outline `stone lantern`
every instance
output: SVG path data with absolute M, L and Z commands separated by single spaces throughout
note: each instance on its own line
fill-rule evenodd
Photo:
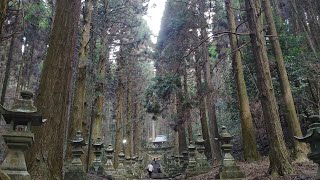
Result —
M 32 126 L 40 126 L 43 122 L 42 117 L 33 104 L 33 92 L 25 90 L 21 92 L 21 99 L 16 100 L 16 101 L 10 110 L 4 108 L 0 105 L 0 110 L 2 111 L 2 115 L 7 124 L 10 124 L 10 128 L 8 132 L 7 132 L 2 135 L 7 146 L 8 146 L 9 150 L 8 154 L 1 166 L 1 168 L 5 174 L 6 174 L 12 179 L 26 180 L 30 180 L 31 178 L 27 170 L 25 159 L 24 152 L 25 151 L 30 148 L 34 141 L 34 135 L 32 132 Z
M 319 165 L 320 163 L 320 116 L 318 115 L 313 115 L 308 118 L 308 119 L 311 123 L 309 126 L 309 127 L 305 136 L 303 137 L 294 137 L 299 141 L 304 142 L 310 144 L 311 151 L 308 155 L 308 158 L 313 161 Z M 318 166 L 317 174 L 315 178 L 315 179 L 320 180 L 320 170 Z
M 219 138 L 216 139 L 222 143 L 221 148 L 221 149 L 223 153 L 223 157 L 221 165 L 220 164 L 219 174 L 217 174 L 216 179 L 243 179 L 245 178 L 245 174 L 240 170 L 239 166 L 236 165 L 235 160 L 231 154 L 233 145 L 230 142 L 232 138 L 231 134 L 228 132 L 226 127 L 224 126 L 222 127 L 222 131 Z
M 186 150 L 182 152 L 183 160 L 184 164 L 183 162 L 183 169 L 185 170 L 187 168 L 188 164 L 188 159 L 189 161 L 188 156 L 188 150 L 187 152 Z
M 205 141 L 202 136 L 203 135 L 199 134 L 195 142 L 195 143 L 197 147 L 197 150 L 198 154 L 197 152 L 198 157 L 197 158 L 197 163 L 198 161 L 197 165 L 199 165 L 199 168 L 203 169 L 203 167 L 208 167 L 209 165 L 206 157 L 204 153 L 205 149 L 204 142 L 205 144 Z
M 188 147 L 189 154 L 188 165 L 186 170 L 187 176 L 189 176 L 193 174 L 195 170 L 196 164 L 195 154 L 196 148 L 192 141 L 190 141 L 190 143 Z
M 80 180 L 84 180 L 86 179 L 86 175 L 83 168 L 81 158 L 82 154 L 84 154 L 82 147 L 86 145 L 85 141 L 81 134 L 81 131 L 77 131 L 75 137 L 71 140 L 72 152 L 72 160 L 70 165 L 68 165 L 65 175 L 65 180 L 73 180 L 75 179 Z
M 94 143 L 92 145 L 94 150 L 93 152 L 95 156 L 95 159 L 93 161 L 93 169 L 97 174 L 102 175 L 104 171 L 104 169 L 102 165 L 102 161 L 101 158 L 102 154 L 102 150 L 104 146 L 102 142 L 101 138 L 98 137 Z
M 119 163 L 117 169 L 117 171 L 124 171 L 125 169 L 124 163 L 125 161 L 125 155 L 122 150 L 121 151 L 118 155 L 119 159 Z
M 114 153 L 114 149 L 113 149 L 111 144 L 109 144 L 107 148 L 106 150 L 105 148 L 106 156 L 107 160 L 104 166 L 105 172 L 106 175 L 108 179 L 112 179 L 113 174 L 114 176 L 115 170 L 112 160 L 113 162 Z
M 109 171 L 113 172 L 115 171 L 112 160 L 113 160 L 114 149 L 113 149 L 111 144 L 109 144 L 107 149 L 105 150 L 106 154 L 107 162 L 106 160 L 105 169 L 108 173 Z

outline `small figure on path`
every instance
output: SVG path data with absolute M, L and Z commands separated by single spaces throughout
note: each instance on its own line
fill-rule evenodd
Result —
M 150 164 L 148 164 L 147 169 L 150 179 L 151 178 L 153 170 L 153 166 L 150 162 Z

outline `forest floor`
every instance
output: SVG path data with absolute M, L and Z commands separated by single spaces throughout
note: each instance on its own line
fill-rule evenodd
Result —
M 316 164 L 311 161 L 300 163 L 293 163 L 295 171 L 294 174 L 291 175 L 274 178 L 267 174 L 268 169 L 269 165 L 269 161 L 266 157 L 261 160 L 257 162 L 250 163 L 244 162 L 237 162 L 237 163 L 242 171 L 245 172 L 247 178 L 245 179 L 252 180 L 305 180 L 309 180 L 316 179 L 313 177 L 315 177 L 317 170 L 317 164 Z M 192 180 L 209 180 L 214 179 L 215 175 L 218 174 L 219 168 L 219 166 L 215 166 L 212 171 L 209 172 L 209 173 L 190 178 Z
M 310 161 L 301 163 L 294 163 L 293 166 L 294 164 L 295 173 L 291 175 L 274 178 L 267 174 L 269 163 L 268 159 L 265 157 L 260 161 L 251 163 L 243 162 L 237 162 L 243 172 L 245 172 L 247 180 L 313 180 L 316 174 L 317 168 L 317 164 L 314 163 Z M 214 180 L 215 175 L 218 174 L 219 169 L 219 165 L 213 167 L 212 171 L 209 172 L 205 174 L 202 174 L 198 176 L 188 178 L 188 179 L 193 180 Z M 88 174 L 88 180 L 105 180 L 105 178 L 103 178 Z M 186 179 L 184 175 L 175 178 L 172 178 L 172 180 L 177 180 Z

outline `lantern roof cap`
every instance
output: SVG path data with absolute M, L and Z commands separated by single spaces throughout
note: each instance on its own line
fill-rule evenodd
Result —
M 40 126 L 43 122 L 42 117 L 35 106 L 33 104 L 33 94 L 30 90 L 25 90 L 20 92 L 21 98 L 22 99 L 18 98 L 10 109 L 7 109 L 0 105 L 0 111 L 4 118 L 7 124 L 10 124 L 12 120 L 20 122 L 30 122 L 35 126 Z

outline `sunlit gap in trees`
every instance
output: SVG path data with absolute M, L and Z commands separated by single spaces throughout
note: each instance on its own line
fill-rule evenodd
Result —
M 150 0 L 149 4 L 148 5 L 148 9 L 147 13 L 144 17 L 144 18 L 147 22 L 148 25 L 152 32 L 151 39 L 153 43 L 156 43 L 157 41 L 157 37 L 160 30 L 161 20 L 164 10 L 166 2 L 166 0 Z

